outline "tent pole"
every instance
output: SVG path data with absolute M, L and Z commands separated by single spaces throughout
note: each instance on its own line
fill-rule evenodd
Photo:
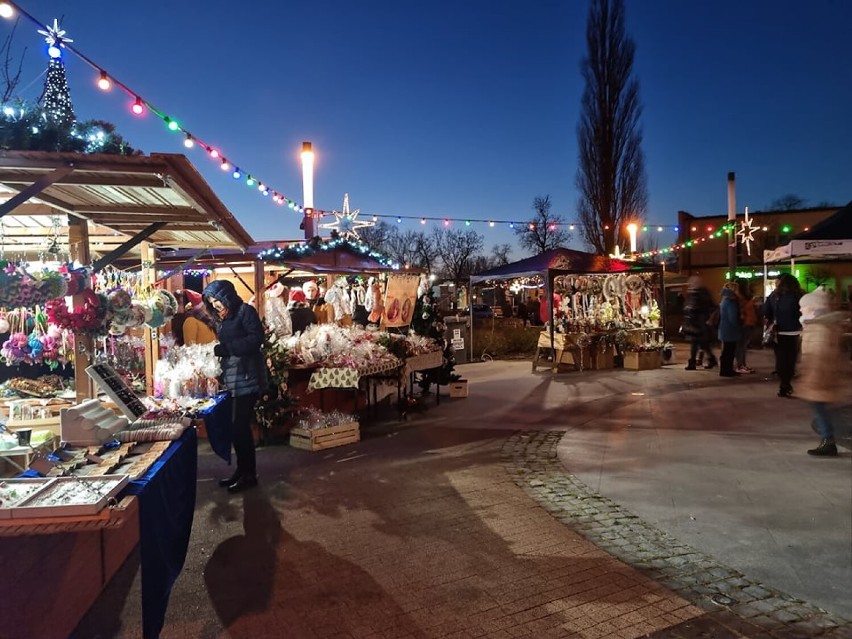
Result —
M 469 314 L 468 321 L 470 325 L 470 353 L 469 362 L 473 363 L 473 355 L 474 351 L 473 344 L 473 333 L 474 329 L 473 314 L 473 298 L 474 300 L 473 291 L 472 276 L 469 276 L 468 299 L 468 304 Z

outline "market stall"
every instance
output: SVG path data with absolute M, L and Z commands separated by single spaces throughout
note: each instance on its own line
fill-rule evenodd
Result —
M 56 448 L 51 455 L 35 455 L 28 473 L 43 486 L 23 500 L 10 499 L 22 491 L 14 482 L 0 509 L 16 525 L 3 527 L 21 540 L 30 570 L 17 575 L 16 583 L 4 581 L 0 597 L 9 601 L 12 587 L 63 599 L 63 627 L 40 631 L 42 606 L 32 605 L 15 626 L 16 636 L 66 636 L 109 578 L 141 538 L 143 636 L 156 637 L 163 623 L 169 591 L 183 564 L 194 511 L 195 431 L 189 423 L 150 409 L 130 386 L 95 359 L 110 356 L 106 342 L 132 330 L 141 336 L 144 363 L 143 394 L 152 395 L 153 370 L 160 353 L 160 330 L 178 306 L 155 272 L 159 251 L 177 247 L 246 248 L 252 241 L 184 156 L 163 154 L 147 156 L 110 156 L 4 151 L 0 153 L 0 220 L 5 253 L 3 293 L 17 296 L 8 302 L 12 308 L 29 307 L 26 321 L 4 343 L 3 358 L 27 356 L 39 364 L 64 358 L 73 363 L 74 384 L 44 401 L 35 414 L 31 403 L 15 408 L 16 399 L 6 398 L 8 424 L 55 420 L 54 400 L 64 402 L 59 420 L 60 438 L 75 445 Z M 123 495 L 135 495 L 140 508 L 137 525 L 111 526 L 112 517 L 102 517 L 102 528 L 111 528 L 117 537 L 111 539 L 110 570 L 99 571 L 97 583 L 77 584 L 80 597 L 70 590 L 40 589 L 40 575 L 54 574 L 59 563 L 50 549 L 56 546 L 49 528 L 24 516 L 36 505 L 41 519 L 53 518 L 76 544 L 97 543 L 90 530 L 74 532 L 74 526 L 102 513 L 110 514 L 125 501 Z M 137 265 L 139 287 L 120 284 L 100 290 L 110 269 Z M 103 477 L 117 477 L 128 483 L 117 496 L 104 494 L 94 503 L 92 487 Z M 97 510 L 78 516 L 69 503 Z M 10 393 L 33 391 L 22 381 Z M 99 390 L 108 393 L 109 401 L 96 400 Z M 77 578 L 89 579 L 89 571 Z
M 630 263 L 561 247 L 515 263 L 488 270 L 471 277 L 471 285 L 494 281 L 538 279 L 544 287 L 546 311 L 543 316 L 547 321 L 538 343 L 532 366 L 533 372 L 538 367 L 542 354 L 546 352 L 548 365 L 556 371 L 563 362 L 572 365 L 576 370 L 612 368 L 617 358 L 625 362 L 624 352 L 658 352 L 664 347 L 664 314 L 660 306 L 664 301 L 661 269 L 656 267 L 638 268 Z

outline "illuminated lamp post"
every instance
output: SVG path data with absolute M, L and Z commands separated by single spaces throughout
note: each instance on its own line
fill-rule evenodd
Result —
M 630 249 L 630 253 L 635 254 L 637 250 L 637 230 L 638 228 L 636 223 L 631 223 L 626 226 L 629 235 Z
M 314 201 L 313 185 L 314 165 L 314 155 L 311 142 L 305 141 L 302 145 L 301 160 L 302 164 L 303 190 L 303 205 L 306 210 L 306 214 L 303 222 L 305 239 L 311 239 L 314 235 L 314 219 L 313 215 Z

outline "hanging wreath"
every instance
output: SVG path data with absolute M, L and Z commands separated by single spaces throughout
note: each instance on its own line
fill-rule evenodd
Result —
M 46 309 L 49 321 L 56 326 L 79 333 L 98 335 L 105 333 L 105 321 L 107 317 L 107 303 L 106 298 L 88 289 L 82 292 L 83 304 L 73 311 L 68 309 L 64 299 L 54 299 L 47 302 Z
M 625 283 L 626 291 L 633 293 L 638 293 L 642 291 L 643 287 L 643 282 L 641 277 L 637 274 L 632 274 L 626 277 Z

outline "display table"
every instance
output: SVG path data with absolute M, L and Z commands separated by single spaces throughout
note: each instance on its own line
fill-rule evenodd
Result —
M 139 480 L 130 482 L 121 495 L 136 495 L 139 500 L 139 526 L 143 625 L 143 636 L 147 639 L 158 638 L 163 626 L 171 589 L 184 564 L 193 522 L 196 497 L 197 463 L 197 434 L 195 428 L 188 428 L 180 438 L 172 443 L 166 451 Z
M 612 337 L 618 330 L 609 330 L 590 333 L 566 333 L 554 332 L 552 344 L 549 330 L 540 333 L 532 365 L 533 373 L 541 365 L 542 353 L 553 351 L 553 360 L 545 362 L 556 373 L 562 364 L 572 365 L 575 370 L 599 370 L 613 367 Z M 663 327 L 623 329 L 626 345 L 640 345 L 649 340 L 657 340 L 663 333 Z M 572 359 L 567 363 L 564 358 L 568 353 Z
M 400 360 L 394 359 L 390 361 L 384 360 L 361 368 L 341 367 L 321 367 L 314 370 L 308 383 L 307 391 L 321 390 L 320 408 L 325 411 L 323 389 L 351 389 L 355 392 L 354 412 L 359 412 L 358 400 L 361 390 L 365 391 L 366 408 L 368 413 L 375 407 L 380 399 L 377 395 L 379 384 L 391 380 L 396 381 L 398 397 L 401 391 L 400 372 L 403 364 Z
M 441 368 L 444 362 L 443 351 L 438 350 L 426 353 L 405 359 L 404 373 L 408 380 L 406 391 L 406 395 L 412 395 L 415 381 L 415 373 L 422 372 L 426 372 Z M 435 383 L 435 388 L 436 404 L 440 405 L 440 384 Z
M 118 497 L 119 509 L 105 510 L 97 515 L 41 521 L 38 529 L 31 529 L 31 522 L 21 520 L 0 529 L 0 560 L 5 568 L 0 573 L 0 607 L 3 619 L 0 634 L 4 639 L 67 637 L 138 543 L 140 547 L 143 635 L 146 639 L 158 637 L 163 626 L 171 588 L 182 569 L 188 546 L 194 514 L 197 472 L 197 436 L 194 428 L 189 428 L 160 457 L 142 477 L 129 483 Z

